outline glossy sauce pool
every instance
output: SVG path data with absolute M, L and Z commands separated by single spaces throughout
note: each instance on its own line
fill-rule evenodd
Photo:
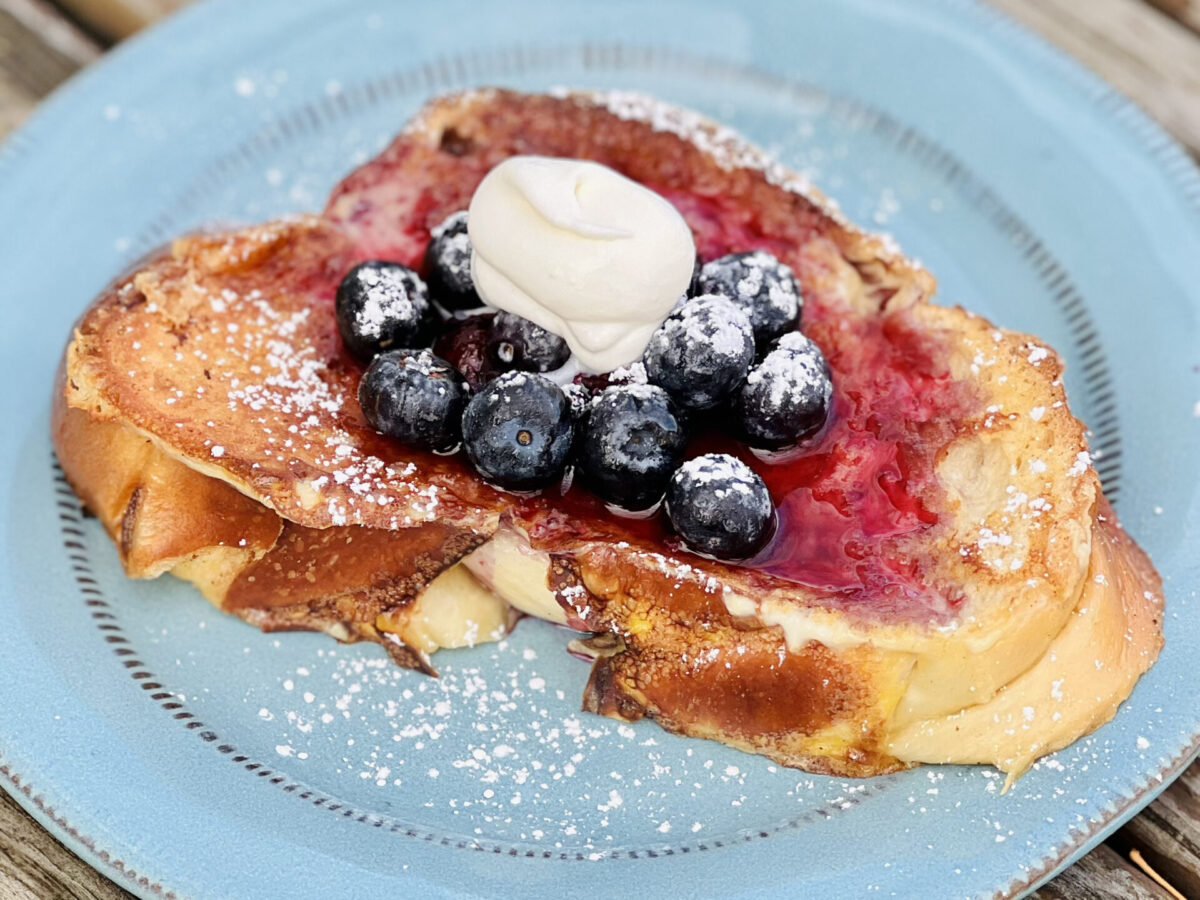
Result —
M 717 451 L 737 454 L 764 478 L 778 511 L 778 527 L 768 546 L 744 566 L 826 592 L 847 603 L 864 602 L 881 611 L 949 611 L 959 598 L 941 595 L 921 578 L 931 531 L 939 529 L 940 490 L 934 469 L 937 455 L 980 407 L 976 397 L 949 376 L 950 338 L 913 325 L 904 311 L 886 314 L 853 312 L 840 297 L 821 294 L 835 289 L 805 269 L 804 245 L 822 238 L 823 217 L 807 215 L 766 226 L 744 208 L 729 204 L 722 196 L 650 184 L 677 207 L 691 226 L 701 258 L 707 260 L 732 252 L 765 249 L 794 268 L 804 289 L 802 330 L 820 346 L 829 361 L 835 385 L 831 418 L 823 431 L 787 459 L 763 460 L 715 428 L 701 429 L 689 446 L 688 455 Z M 642 520 L 617 516 L 586 491 L 574 487 L 564 492 L 552 488 L 536 498 L 511 499 L 512 514 L 529 526 L 534 544 L 550 550 L 575 540 L 628 540 L 686 558 L 688 554 L 670 532 L 661 513 Z M 464 205 L 485 168 L 455 171 L 461 182 L 442 180 L 435 189 L 427 187 L 403 198 L 396 219 L 408 226 L 392 242 L 393 258 L 418 266 L 429 228 Z M 361 198 L 354 215 L 377 218 L 384 212 Z M 479 349 L 467 346 L 458 349 L 479 362 Z M 484 338 L 480 328 L 464 345 Z M 437 465 L 454 467 L 455 461 L 442 458 Z
M 909 328 L 902 313 L 884 319 L 824 321 L 817 314 L 803 327 L 824 349 L 835 377 L 832 416 L 823 431 L 798 450 L 774 460 L 761 458 L 715 427 L 702 430 L 689 442 L 688 457 L 708 452 L 728 452 L 746 461 L 765 481 L 778 511 L 778 526 L 765 550 L 743 564 L 776 577 L 840 595 L 849 602 L 868 600 L 876 605 L 908 607 L 931 601 L 916 538 L 938 527 L 937 502 L 941 498 L 934 472 L 937 452 L 957 434 L 960 421 L 973 404 L 962 387 L 949 379 L 940 338 Z M 549 507 L 565 515 L 542 520 L 543 525 L 579 537 L 596 533 L 596 523 L 607 521 L 613 529 L 676 554 L 685 550 L 670 532 L 662 512 L 645 519 L 618 517 L 585 490 L 573 487 L 564 494 L 552 491 L 523 503 L 527 515 Z M 954 607 L 958 598 L 939 596 L 933 605 Z M 535 536 L 552 546 L 555 535 L 545 532 Z

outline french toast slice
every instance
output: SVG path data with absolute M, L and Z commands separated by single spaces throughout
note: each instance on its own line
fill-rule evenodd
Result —
M 1005 331 L 963 310 L 929 304 L 934 279 L 882 239 L 856 230 L 816 193 L 729 132 L 689 113 L 629 95 L 546 96 L 482 90 L 433 101 L 384 153 L 339 184 L 324 214 L 224 234 L 187 237 L 101 297 L 82 318 L 66 357 L 66 404 L 87 429 L 112 424 L 191 473 L 271 512 L 282 524 L 275 542 L 234 577 L 290 550 L 285 569 L 299 570 L 319 555 L 317 534 L 347 528 L 437 559 L 414 567 L 406 589 L 412 598 L 438 571 L 468 569 L 517 608 L 605 636 L 587 644 L 597 658 L 585 694 L 586 709 L 629 719 L 649 714 L 672 731 L 715 739 L 812 771 L 865 776 L 925 761 L 992 762 L 1011 774 L 1106 720 L 1159 651 L 1161 597 L 1156 574 L 1104 505 L 1080 424 L 1067 409 L 1058 356 L 1031 338 Z M 418 266 L 432 227 L 467 203 L 483 175 L 509 155 L 528 154 L 594 159 L 661 193 L 684 214 L 702 257 L 766 248 L 795 270 L 805 294 L 803 330 L 822 348 L 835 376 L 833 423 L 802 457 L 772 464 L 751 456 L 717 433 L 700 435 L 692 449 L 737 452 L 763 476 L 780 511 L 775 543 L 748 567 L 687 554 L 656 521 L 621 520 L 579 490 L 518 499 L 483 484 L 461 459 L 422 453 L 379 436 L 366 424 L 354 395 L 361 368 L 340 346 L 333 318 L 333 291 L 346 268 L 372 257 Z M 83 450 L 58 441 L 64 468 L 90 504 L 118 490 L 74 460 Z M 330 628 L 322 585 L 290 605 L 292 626 Z M 238 612 L 251 621 L 273 602 L 261 594 Z M 358 624 L 384 612 L 378 601 L 348 618 Z M 440 548 L 421 543 L 430 528 L 445 530 Z
M 505 601 L 478 582 L 457 560 L 481 541 L 475 534 L 440 521 L 396 532 L 352 526 L 313 529 L 290 522 L 221 480 L 202 474 L 167 454 L 157 443 L 117 420 L 97 420 L 86 412 L 66 406 L 65 391 L 58 390 L 52 408 L 52 438 L 66 478 L 113 539 L 128 576 L 151 579 L 167 572 L 192 583 L 217 607 L 267 631 L 315 629 L 344 642 L 369 640 L 381 643 L 397 664 L 434 674 L 429 655 L 438 649 L 468 646 L 504 636 L 516 620 Z

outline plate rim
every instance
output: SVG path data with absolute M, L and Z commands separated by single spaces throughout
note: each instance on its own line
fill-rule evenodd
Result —
M 1200 169 L 1179 142 L 1129 97 L 1001 9 L 978 0 L 927 0 L 927 5 L 950 16 L 973 19 L 996 36 L 1008 52 L 1046 64 L 1048 71 L 1038 72 L 1042 80 L 1053 80 L 1076 94 L 1106 121 L 1131 137 L 1194 212 L 1200 215 Z M 186 8 L 128 40 L 56 88 L 21 126 L 0 143 L 0 174 L 6 174 L 37 146 L 43 132 L 54 128 L 57 119 L 84 87 L 121 69 L 147 45 L 161 44 L 178 28 L 216 14 L 213 10 L 234 4 L 237 0 L 210 0 Z M 1054 847 L 1023 879 L 1020 875 L 984 896 L 998 900 L 1020 896 L 1038 887 L 1075 862 L 1157 797 L 1200 753 L 1200 723 L 1198 719 L 1189 744 L 1145 776 L 1146 783 L 1103 819 L 1091 822 L 1078 840 Z M 178 896 L 163 880 L 132 869 L 123 860 L 72 824 L 71 819 L 58 811 L 59 806 L 16 771 L 0 745 L 0 786 L 29 814 L 74 853 L 119 886 L 143 896 Z

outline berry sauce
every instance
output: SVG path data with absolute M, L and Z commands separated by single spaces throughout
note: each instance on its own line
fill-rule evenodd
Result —
M 935 544 L 943 498 L 935 471 L 938 452 L 976 417 L 982 404 L 969 387 L 953 379 L 949 373 L 950 338 L 913 323 L 905 310 L 883 313 L 855 311 L 841 292 L 841 284 L 811 247 L 829 243 L 821 216 L 806 214 L 761 221 L 740 202 L 731 202 L 693 182 L 659 185 L 642 180 L 676 205 L 692 228 L 700 258 L 710 260 L 732 252 L 767 250 L 792 268 L 800 281 L 804 300 L 802 331 L 817 343 L 829 362 L 835 384 L 831 413 L 824 429 L 786 459 L 762 460 L 723 432 L 719 414 L 708 415 L 715 427 L 699 429 L 685 456 L 724 451 L 745 460 L 765 481 L 778 512 L 777 530 L 765 549 L 741 568 L 744 578 L 770 589 L 775 579 L 784 579 L 826 592 L 830 602 L 853 606 L 863 602 L 874 614 L 910 616 L 955 609 L 961 599 L 927 583 L 928 553 Z M 432 226 L 468 202 L 475 185 L 498 159 L 436 155 L 431 167 L 447 171 L 420 187 L 406 185 L 404 191 L 370 183 L 379 173 L 361 171 L 337 192 L 330 209 L 372 254 L 417 264 Z M 662 513 L 641 519 L 616 516 L 586 490 L 549 488 L 536 497 L 506 497 L 507 514 L 517 521 L 537 548 L 564 553 L 582 544 L 621 541 L 687 558 L 691 555 L 668 530 Z M 486 367 L 477 349 L 483 323 L 474 323 L 436 349 L 472 361 L 476 370 Z M 599 390 L 606 378 L 591 378 L 590 388 Z M 454 460 L 442 457 L 439 467 L 454 468 Z M 467 379 L 487 377 L 482 371 L 469 371 Z M 572 153 L 551 143 L 549 152 Z M 701 567 L 717 569 L 724 564 L 703 562 Z M 414 152 L 409 145 L 388 153 Z M 408 223 L 398 233 L 394 222 Z
M 806 290 L 804 332 L 821 347 L 833 372 L 834 394 L 830 418 L 823 430 L 796 450 L 773 460 L 761 458 L 722 431 L 719 415 L 710 416 L 713 426 L 701 427 L 684 454 L 689 458 L 705 452 L 727 452 L 745 461 L 764 479 L 778 512 L 777 530 L 765 550 L 743 566 L 841 596 L 848 602 L 869 598 L 875 607 L 911 610 L 929 605 L 955 607 L 960 597 L 930 598 L 930 586 L 922 579 L 925 540 L 938 526 L 942 495 L 934 469 L 938 452 L 957 435 L 980 405 L 968 387 L 950 377 L 948 339 L 912 322 L 904 311 L 866 315 L 850 312 L 839 298 L 821 292 L 824 281 L 811 277 L 799 255 L 765 244 L 761 236 L 732 225 L 706 202 L 679 195 L 671 197 L 694 228 L 704 258 L 737 250 L 770 249 L 795 267 Z M 668 530 L 662 515 L 641 519 L 617 518 L 583 490 L 537 498 L 525 512 L 536 523 L 533 538 L 549 548 L 564 531 L 583 537 L 608 536 L 666 545 L 674 554 L 686 550 Z M 565 516 L 545 515 L 547 505 Z M 596 527 L 604 520 L 614 528 Z
M 940 492 L 934 471 L 937 451 L 956 435 L 963 419 L 975 405 L 963 387 L 949 378 L 940 339 L 906 326 L 902 312 L 882 321 L 861 319 L 848 328 L 814 312 L 805 329 L 825 351 L 834 375 L 835 392 L 830 420 L 823 431 L 783 459 L 763 460 L 717 427 L 702 428 L 689 445 L 685 457 L 724 451 L 743 460 L 764 479 L 777 510 L 779 524 L 765 550 L 742 565 L 784 579 L 843 596 L 849 602 L 870 597 L 872 604 L 911 610 L 929 603 L 929 585 L 922 579 L 922 537 L 938 527 Z M 536 523 L 530 536 L 549 549 L 568 532 L 577 537 L 606 537 L 664 544 L 675 554 L 687 549 L 669 532 L 661 515 L 638 519 L 616 517 L 589 493 L 574 487 L 564 495 L 553 491 L 524 502 L 517 516 Z M 937 604 L 957 605 L 956 597 L 942 598 Z M 547 505 L 565 516 L 545 515 Z
M 741 452 L 766 482 L 777 506 L 779 523 L 773 543 L 751 564 L 774 575 L 832 591 L 864 592 L 877 597 L 922 590 L 918 542 L 904 539 L 936 528 L 941 495 L 934 470 L 937 452 L 956 435 L 965 412 L 973 406 L 962 385 L 951 380 L 944 363 L 945 351 L 939 339 L 906 326 L 902 312 L 880 320 L 861 320 L 848 330 L 820 314 L 811 315 L 806 330 L 826 353 L 834 374 L 835 393 L 832 414 L 824 432 L 789 461 L 771 464 Z

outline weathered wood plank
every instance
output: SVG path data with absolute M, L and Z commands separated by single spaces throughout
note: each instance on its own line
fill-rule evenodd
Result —
M 1195 32 L 1200 33 L 1200 0 L 1145 0 L 1163 12 L 1173 17 Z
M 1145 0 L 1151 5 L 1157 8 L 1166 14 L 1182 20 L 1188 12 L 1190 7 L 1190 0 Z
M 1178 16 L 1179 20 L 1190 29 L 1200 35 L 1200 4 L 1196 3 L 1192 3 Z
M 1150 806 L 1127 824 L 1115 838 L 1119 844 L 1140 850 L 1148 863 L 1165 879 L 1188 898 L 1200 898 L 1200 763 L 1195 763 Z
M 30 88 L 41 94 L 46 93 L 75 71 L 98 57 L 103 50 L 95 41 L 61 15 L 55 7 L 45 0 L 0 0 L 0 17 L 10 22 L 5 34 L 7 44 L 3 57 L 13 61 L 22 61 L 35 67 L 28 75 Z
M 59 5 L 100 34 L 111 40 L 120 40 L 187 4 L 190 0 L 58 0 Z
M 1133 849 L 1128 852 L 1129 861 L 1136 866 L 1155 882 L 1165 889 L 1174 900 L 1188 900 L 1174 886 L 1153 869 L 1145 859 L 1140 850 Z
M 1200 153 L 1200 41 L 1188 27 L 1137 0 L 990 0 L 995 5 L 1062 48 L 1142 106 L 1195 153 Z
M 0 69 L 0 141 L 10 131 L 17 127 L 24 119 L 32 109 L 38 99 L 24 89 Z
M 1031 895 L 1031 900 L 1172 900 L 1170 895 L 1106 844 L 1102 844 L 1073 866 Z
M 4 792 L 0 790 L 0 896 L 7 900 L 43 900 L 65 898 L 80 900 L 128 900 L 133 896 L 118 887 L 78 858 L 43 829 Z
M 48 5 L 38 0 L 0 0 L 0 138 L 17 126 L 32 109 L 36 102 L 79 68 L 98 56 L 100 51 L 97 45 L 51 10 Z

